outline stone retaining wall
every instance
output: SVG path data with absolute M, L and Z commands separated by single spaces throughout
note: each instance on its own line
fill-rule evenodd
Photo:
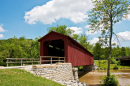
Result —
M 48 79 L 59 81 L 62 80 L 63 81 L 74 80 L 73 76 L 71 63 L 56 63 L 58 64 L 48 65 L 36 65 L 32 66 L 32 70 L 36 73 L 34 74 L 44 77 Z
M 78 77 L 78 70 L 77 68 L 73 68 L 72 70 L 72 66 L 71 63 L 55 63 L 57 64 L 47 65 L 34 65 L 32 66 L 32 70 L 35 74 L 36 75 L 41 76 L 46 78 L 57 82 L 63 85 L 72 86 L 88 86 L 86 85 L 88 84 L 79 82 Z

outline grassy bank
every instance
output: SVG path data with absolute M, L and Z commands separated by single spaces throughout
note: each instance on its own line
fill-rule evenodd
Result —
M 35 76 L 32 74 L 23 70 L 17 69 L 1 69 L 0 72 L 0 86 L 64 86 L 62 85 L 61 85 L 53 81 L 46 79 L 42 77 Z
M 108 61 L 106 60 L 100 60 L 100 68 L 99 65 L 99 60 L 94 60 L 95 64 L 99 67 L 98 69 L 104 70 L 102 69 L 107 69 L 108 63 Z M 110 64 L 110 69 L 113 69 L 116 65 L 118 68 L 119 69 L 130 69 L 130 66 L 123 66 L 119 65 L 116 63 L 114 64 Z

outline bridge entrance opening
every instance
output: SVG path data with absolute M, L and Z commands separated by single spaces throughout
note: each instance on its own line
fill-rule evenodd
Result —
M 47 50 L 46 48 L 47 52 L 46 56 L 55 57 L 64 57 L 65 56 L 64 53 L 64 41 L 61 39 L 57 40 L 52 40 L 44 42 L 46 46 Z M 53 62 L 54 63 L 58 62 L 59 59 L 57 58 L 52 58 Z M 60 60 L 65 60 L 61 58 Z
M 45 44 L 46 44 L 48 49 L 47 50 L 47 56 L 53 56 L 64 57 L 64 41 L 60 39 L 61 40 L 56 40 L 46 41 Z

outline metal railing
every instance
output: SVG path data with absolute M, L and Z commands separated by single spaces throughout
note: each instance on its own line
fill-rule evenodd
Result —
M 65 57 L 61 57 L 51 56 L 40 56 L 40 65 L 43 61 L 43 63 L 47 62 L 45 63 L 49 62 L 51 64 L 54 62 L 64 62 L 65 64 Z
M 24 63 L 29 63 L 34 64 L 32 63 L 40 62 L 39 59 L 40 58 L 6 58 L 7 60 L 6 64 L 7 62 L 7 66 L 8 68 L 9 64 L 14 63 L 21 63 L 21 67 L 23 64 Z M 26 61 L 25 62 L 25 60 L 26 60 Z

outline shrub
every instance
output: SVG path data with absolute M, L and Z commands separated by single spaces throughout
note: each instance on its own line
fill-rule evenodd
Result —
M 0 66 L 6 66 L 6 62 L 4 62 L 4 60 L 0 58 Z
M 103 63 L 107 63 L 107 61 L 103 61 Z
M 101 70 L 105 69 L 101 67 L 100 70 Z
M 115 75 L 109 75 L 111 76 L 106 76 L 103 80 L 104 83 L 103 86 L 118 86 L 118 81 L 115 77 Z
M 111 60 L 111 64 L 117 64 L 117 62 L 113 57 Z
M 114 69 L 118 69 L 118 66 L 116 65 L 112 68 Z
M 120 64 L 121 66 L 121 63 L 119 59 L 117 62 L 118 67 Z
M 108 67 L 104 67 L 104 70 L 108 69 L 106 68 Z
M 83 69 L 83 66 L 79 66 L 78 69 L 80 71 L 84 70 Z

